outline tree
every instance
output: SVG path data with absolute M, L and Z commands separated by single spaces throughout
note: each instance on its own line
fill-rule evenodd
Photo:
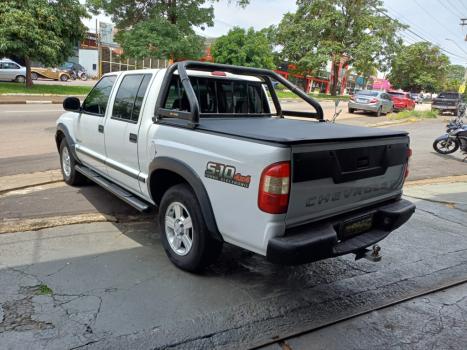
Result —
M 274 61 L 273 48 L 267 37 L 267 33 L 260 31 L 255 31 L 252 27 L 247 30 L 237 27 L 235 27 L 228 32 L 228 34 L 220 37 L 215 41 L 211 48 L 211 53 L 215 62 L 221 63 L 238 65 L 250 67 L 266 68 L 270 69 L 274 68 Z
M 119 31 L 115 39 L 122 47 L 125 54 L 140 58 L 146 57 L 169 58 L 173 60 L 192 58 L 198 58 L 202 55 L 204 47 L 204 39 L 195 33 L 194 28 L 203 29 L 207 26 L 213 26 L 214 11 L 212 6 L 204 6 L 208 3 L 212 3 L 219 0 L 87 0 L 87 5 L 94 14 L 102 11 L 111 16 Z M 250 0 L 238 0 L 234 2 L 241 6 L 246 6 Z
M 31 70 L 31 61 L 36 60 L 48 65 L 58 65 L 62 63 L 71 55 L 78 41 L 82 39 L 86 32 L 86 28 L 79 19 L 88 15 L 84 7 L 76 0 L 62 0 L 58 1 L 44 0 L 3 0 L 0 9 L 0 55 L 13 55 L 23 59 L 26 67 L 26 87 L 32 87 Z
M 446 81 L 443 87 L 443 90 L 450 91 L 458 91 L 458 90 L 460 86 L 464 81 L 464 77 L 466 70 L 463 66 L 459 65 L 449 65 L 447 68 Z
M 382 0 L 297 0 L 298 9 L 296 13 L 287 13 L 279 24 L 277 32 L 277 43 L 283 47 L 282 54 L 283 59 L 295 64 L 300 72 L 307 74 L 324 68 L 328 61 L 331 61 L 332 76 L 331 87 L 331 94 L 336 95 L 339 65 L 343 61 L 354 66 L 359 71 L 365 74 L 375 68 L 384 70 L 388 67 L 395 53 L 402 44 L 402 40 L 398 37 L 397 32 L 404 27 L 401 23 L 386 16 Z
M 432 92 L 441 90 L 446 80 L 449 63 L 449 58 L 441 52 L 439 48 L 426 42 L 420 42 L 408 46 L 404 46 L 400 52 L 393 60 L 391 71 L 388 77 L 391 83 L 396 87 L 404 90 L 415 91 L 423 90 Z

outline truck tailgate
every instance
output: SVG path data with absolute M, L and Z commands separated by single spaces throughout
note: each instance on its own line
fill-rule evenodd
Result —
M 409 139 L 407 135 L 363 140 L 342 142 L 338 141 L 315 144 L 292 145 L 292 179 L 289 206 L 286 221 L 287 226 L 291 227 L 305 223 L 320 220 L 335 215 L 354 210 L 400 196 L 404 180 L 405 168 L 408 158 Z

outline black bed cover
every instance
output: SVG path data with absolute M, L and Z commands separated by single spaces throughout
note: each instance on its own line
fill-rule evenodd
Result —
M 343 141 L 386 137 L 407 136 L 408 132 L 346 125 L 323 122 L 261 117 L 238 117 L 234 118 L 201 118 L 197 129 L 203 131 L 217 133 L 231 136 L 251 139 L 259 141 L 286 144 L 333 141 L 338 140 Z

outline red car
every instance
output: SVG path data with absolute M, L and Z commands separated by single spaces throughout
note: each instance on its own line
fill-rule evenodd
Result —
M 403 109 L 412 110 L 416 107 L 415 106 L 416 102 L 412 99 L 410 93 L 401 91 L 388 91 L 388 93 L 391 97 L 394 105 L 394 110 L 396 111 L 405 110 Z

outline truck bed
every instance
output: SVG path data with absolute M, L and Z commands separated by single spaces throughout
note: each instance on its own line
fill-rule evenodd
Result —
M 310 143 L 332 141 L 338 140 L 343 141 L 389 137 L 406 136 L 408 132 L 354 126 L 321 122 L 261 117 L 238 117 L 234 118 L 201 118 L 198 130 L 226 135 L 236 137 L 240 137 L 259 141 L 286 144 Z

